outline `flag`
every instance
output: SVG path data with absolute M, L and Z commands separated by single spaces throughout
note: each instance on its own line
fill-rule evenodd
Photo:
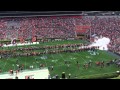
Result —
M 32 39 L 32 42 L 36 42 L 37 41 L 37 37 L 35 35 Z

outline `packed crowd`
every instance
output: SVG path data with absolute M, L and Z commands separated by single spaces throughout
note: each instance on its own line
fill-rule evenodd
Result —
M 101 36 L 110 38 L 111 41 L 109 45 L 108 44 L 109 50 L 110 50 L 116 53 L 120 54 L 120 17 L 118 16 L 84 16 L 81 18 L 74 18 L 75 22 L 75 25 L 78 26 L 78 25 L 83 26 L 89 26 L 91 27 L 87 29 L 89 29 L 87 33 L 89 36 L 90 34 L 91 32 L 91 35 L 96 34 L 97 36 Z
M 0 39 L 4 39 L 19 38 L 29 39 L 35 36 L 37 36 L 37 38 L 64 38 L 75 37 L 76 33 L 76 26 L 90 26 L 89 31 L 91 31 L 91 34 L 95 34 L 104 36 L 110 38 L 111 41 L 109 45 L 108 44 L 109 50 L 120 54 L 120 17 L 118 16 L 60 16 L 58 17 L 54 16 L 52 17 L 32 17 L 26 18 L 28 17 L 20 18 L 1 18 L 0 21 Z M 87 32 L 88 36 L 90 32 Z
M 74 23 L 73 18 L 68 16 L 69 17 L 39 17 L 23 18 L 6 18 L 0 19 L 0 39 L 8 39 L 15 38 L 19 39 L 17 38 L 22 38 L 26 39 L 31 38 L 35 36 L 37 36 L 39 38 L 64 38 L 73 37 L 75 36 L 74 27 Z
M 110 41 L 111 39 L 109 46 L 108 44 L 109 50 L 111 50 L 112 51 L 120 54 L 120 17 L 116 16 L 112 17 L 114 16 L 101 16 L 97 17 L 94 17 L 94 20 L 90 19 L 86 19 L 90 22 L 91 22 L 91 29 L 90 27 L 91 31 L 92 34 L 97 34 L 98 36 L 103 35 L 101 36 L 106 37 L 110 38 Z M 91 18 L 93 18 L 92 16 Z M 88 33 L 89 35 L 89 32 Z

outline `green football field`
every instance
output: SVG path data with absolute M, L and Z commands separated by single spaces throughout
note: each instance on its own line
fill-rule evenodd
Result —
M 40 63 L 45 65 L 45 67 L 48 67 L 49 71 L 51 76 L 58 75 L 60 78 L 63 71 L 64 72 L 65 72 L 67 78 L 69 73 L 70 74 L 73 79 L 76 75 L 78 79 L 79 78 L 82 78 L 87 76 L 88 77 L 92 75 L 102 75 L 106 73 L 111 73 L 115 72 L 120 69 L 115 65 L 106 66 L 102 68 L 100 66 L 96 66 L 95 62 L 98 61 L 103 61 L 108 62 L 106 61 L 112 60 L 118 58 L 110 54 L 106 51 L 97 50 L 98 55 L 91 55 L 90 52 L 86 51 L 79 52 L 73 53 L 65 53 L 53 54 L 46 54 L 39 56 L 20 57 L 12 58 L 6 58 L 0 59 L 0 67 L 2 71 L 3 72 L 7 72 L 11 69 L 16 70 L 18 68 L 16 64 L 16 60 L 18 60 L 20 64 L 24 64 L 24 69 L 29 69 L 29 68 L 32 64 L 34 67 L 35 68 L 39 68 Z M 84 41 L 77 40 L 71 41 L 73 40 L 70 40 L 66 41 L 59 41 L 49 42 L 41 43 L 38 45 L 31 45 L 34 46 L 44 46 L 48 45 L 65 44 L 83 43 L 87 43 Z M 90 67 L 87 69 L 86 69 L 82 66 L 86 63 L 89 62 L 90 59 L 93 62 L 91 67 Z M 1 50 L 8 50 L 16 48 L 19 48 L 17 47 L 11 47 L 7 48 L 7 47 L 5 48 L 1 48 Z M 68 61 L 70 62 L 69 65 L 64 63 L 66 62 L 64 61 Z M 23 46 L 20 48 L 28 47 L 32 47 L 30 46 Z M 77 60 L 79 63 L 79 67 L 76 62 Z M 53 70 L 51 70 L 51 66 L 53 66 Z

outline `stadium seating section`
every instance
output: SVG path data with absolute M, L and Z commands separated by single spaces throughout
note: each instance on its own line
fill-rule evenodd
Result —
M 30 39 L 35 36 L 36 36 L 39 38 L 64 38 L 75 37 L 76 33 L 76 26 L 90 26 L 91 32 L 93 34 L 101 35 L 107 37 L 108 37 L 112 40 L 111 41 L 108 47 L 109 47 L 109 49 L 120 54 L 120 17 L 118 16 L 53 16 L 49 17 L 23 17 L 15 18 L 11 17 L 3 18 L 0 19 L 0 39 L 3 40 L 7 39 L 11 40 L 11 38 L 21 39 L 22 38 L 26 39 Z M 86 33 L 89 34 L 89 32 Z

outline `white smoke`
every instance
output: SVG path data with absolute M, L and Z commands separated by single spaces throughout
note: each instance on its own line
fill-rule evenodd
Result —
M 101 37 L 103 38 L 99 38 L 96 40 L 90 45 L 89 46 L 89 47 L 94 46 L 99 46 L 99 50 L 108 50 L 108 47 L 107 47 L 110 42 L 110 39 L 105 37 Z

